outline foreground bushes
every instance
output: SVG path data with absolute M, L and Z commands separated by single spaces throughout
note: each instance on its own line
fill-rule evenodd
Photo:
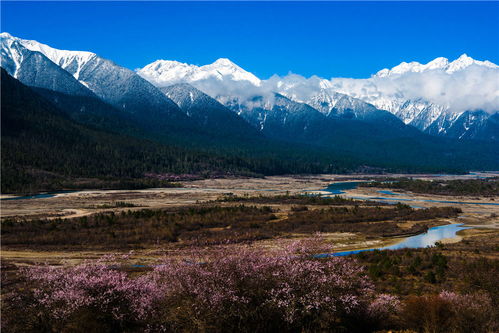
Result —
M 40 266 L 23 270 L 25 284 L 14 292 L 5 296 L 2 311 L 2 329 L 6 332 L 208 332 L 371 332 L 384 329 L 409 329 L 419 332 L 494 332 L 497 328 L 497 317 L 490 297 L 484 293 L 461 295 L 445 291 L 437 295 L 411 296 L 404 300 L 388 294 L 377 294 L 362 267 L 350 258 L 333 258 L 317 259 L 312 256 L 314 243 L 304 244 L 296 243 L 281 250 L 266 252 L 248 247 L 221 247 L 200 252 L 193 251 L 182 259 L 166 259 L 156 266 L 136 269 L 120 265 L 108 258 L 71 267 L 56 267 Z
M 239 249 L 237 254 L 222 251 L 196 260 L 206 262 L 202 265 L 187 262 L 171 262 L 158 268 L 155 273 L 168 289 L 167 306 L 163 307 L 164 322 L 170 325 L 168 330 L 195 331 L 203 330 L 209 327 L 229 331 L 309 331 L 323 330 L 336 331 L 364 331 L 385 307 L 368 307 L 374 296 L 372 287 L 361 267 L 350 260 L 342 258 L 333 258 L 321 260 L 298 256 L 290 250 L 271 256 L 245 249 Z
M 150 320 L 153 307 L 159 296 L 158 286 L 145 275 L 132 279 L 124 272 L 110 266 L 106 259 L 96 262 L 89 262 L 73 267 L 58 267 L 42 266 L 25 269 L 23 273 L 27 283 L 26 287 L 7 297 L 4 308 L 3 329 L 16 332 L 30 331 L 37 332 L 69 331 L 86 332 L 96 332 L 103 331 L 116 332 L 123 331 L 142 326 L 144 321 Z
M 451 292 L 443 291 L 439 295 L 421 296 L 412 296 L 407 299 L 402 310 L 402 318 L 404 327 L 413 329 L 419 332 L 445 333 L 448 332 L 471 332 L 478 333 L 497 332 L 499 329 L 491 299 L 488 295 L 482 293 L 478 293 L 466 295 L 461 295 Z
M 26 269 L 24 273 L 28 287 L 18 291 L 7 298 L 3 311 L 3 328 L 7 331 L 69 331 L 76 332 L 167 331 L 240 331 L 244 332 L 297 331 L 313 331 L 362 332 L 379 326 L 380 322 L 390 316 L 397 302 L 394 297 L 386 295 L 376 296 L 370 282 L 359 265 L 350 259 L 340 258 L 316 259 L 294 246 L 272 254 L 240 247 L 235 253 L 223 248 L 201 253 L 192 253 L 189 260 L 168 260 L 138 276 L 127 274 L 117 266 L 103 260 L 71 267 L 57 268 L 44 266 Z

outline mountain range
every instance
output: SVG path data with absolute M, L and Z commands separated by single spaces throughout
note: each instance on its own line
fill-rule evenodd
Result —
M 450 76 L 459 75 L 468 70 L 498 71 L 496 65 L 463 57 L 450 63 L 442 58 L 434 63 L 424 65 L 412 63 L 381 71 L 367 79 L 324 79 L 314 76 L 308 79 L 294 74 L 261 80 L 224 57 L 209 65 L 197 66 L 163 59 L 133 71 L 91 52 L 59 50 L 38 42 L 14 37 L 7 33 L 1 33 L 2 92 L 6 83 L 6 93 L 2 100 L 2 119 L 18 119 L 2 125 L 2 150 L 11 152 L 7 144 L 19 147 L 18 151 L 33 152 L 25 146 L 41 136 L 50 142 L 61 140 L 56 156 L 69 158 L 67 170 L 59 167 L 51 170 L 50 146 L 43 147 L 47 157 L 47 164 L 9 152 L 10 160 L 2 160 L 2 167 L 12 171 L 21 170 L 30 176 L 17 178 L 26 180 L 47 172 L 69 174 L 77 177 L 100 174 L 95 163 L 90 173 L 69 150 L 68 135 L 57 136 L 55 125 L 77 129 L 85 133 L 83 142 L 93 142 L 79 147 L 89 157 L 107 160 L 99 153 L 95 154 L 95 142 L 101 139 L 106 150 L 116 152 L 120 172 L 103 172 L 101 176 L 116 177 L 121 174 L 131 178 L 151 173 L 178 172 L 248 174 L 263 174 L 340 172 L 371 169 L 417 171 L 462 171 L 472 169 L 496 169 L 499 165 L 499 117 L 492 100 L 492 109 L 452 110 L 453 106 L 439 104 L 422 96 L 411 96 L 404 91 L 389 95 L 379 88 L 377 94 L 372 94 L 372 85 L 408 75 L 420 75 L 427 73 Z M 131 156 L 115 142 L 134 142 Z M 51 123 L 51 131 L 33 125 L 33 120 Z M 13 124 L 24 134 L 20 136 L 7 127 Z M 20 103 L 4 102 L 6 98 L 19 98 Z
M 427 134 L 462 139 L 499 140 L 499 128 L 496 121 L 499 108 L 499 67 L 491 62 L 475 60 L 464 54 L 457 59 L 451 62 L 441 57 L 422 65 L 417 62 L 403 63 L 390 69 L 381 70 L 368 79 L 353 79 L 335 78 L 328 80 L 313 76 L 308 79 L 292 73 L 284 77 L 274 76 L 267 80 L 262 80 L 226 59 L 220 59 L 209 65 L 199 66 L 181 63 L 176 61 L 159 60 L 135 71 L 155 85 L 161 87 L 177 83 L 188 83 L 204 91 L 224 104 L 233 105 L 234 98 L 238 100 L 238 105 L 249 104 L 245 107 L 250 109 L 255 96 L 261 96 L 270 110 L 274 92 L 287 97 L 293 101 L 307 104 L 329 116 L 348 117 L 366 121 L 377 120 L 394 122 L 393 116 Z M 467 75 L 475 76 L 472 88 L 469 82 L 461 82 L 466 90 L 478 89 L 483 82 L 476 78 L 478 72 L 488 74 L 482 78 L 492 87 L 483 93 L 491 97 L 486 112 L 479 106 L 470 105 L 470 109 L 457 108 L 449 103 L 439 100 L 435 101 L 426 93 L 418 94 L 418 89 L 423 91 L 433 83 L 428 77 L 438 80 L 458 80 Z M 414 81 L 415 87 L 400 89 L 411 84 L 410 80 Z M 472 95 L 471 99 L 483 100 L 480 95 Z M 460 98 L 470 98 L 466 94 L 460 94 Z

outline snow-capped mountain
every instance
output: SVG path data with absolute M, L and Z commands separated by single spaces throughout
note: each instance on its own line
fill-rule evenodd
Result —
M 258 87 L 261 82 L 255 75 L 246 71 L 226 58 L 220 58 L 210 65 L 199 66 L 182 63 L 176 61 L 162 60 L 158 60 L 142 68 L 137 70 L 138 74 L 157 86 L 162 87 L 178 83 L 190 83 L 205 80 L 209 80 L 214 79 L 220 81 L 246 81 Z
M 329 117 L 337 117 L 351 119 L 355 119 L 372 122 L 388 123 L 395 125 L 403 126 L 401 121 L 393 114 L 387 111 L 378 109 L 373 105 L 347 95 L 335 92 L 329 92 L 323 88 L 319 93 L 311 97 L 306 103 Z
M 71 74 L 52 61 L 39 51 L 29 49 L 24 46 L 24 42 L 33 49 L 50 51 L 50 49 L 42 44 L 35 48 L 36 42 L 21 40 L 6 33 L 1 33 L 1 42 L 2 66 L 10 75 L 31 88 L 69 115 L 72 119 L 85 124 L 113 130 L 119 129 L 125 131 L 136 131 L 135 123 L 131 121 L 120 111 L 102 100 L 86 86 L 81 83 Z
M 441 57 L 434 59 L 426 64 L 422 64 L 418 62 L 409 62 L 411 63 L 404 62 L 390 69 L 384 69 L 379 71 L 374 75 L 377 77 L 384 77 L 403 74 L 411 72 L 414 73 L 419 73 L 434 70 L 440 70 L 445 72 L 451 74 L 457 71 L 462 70 L 472 65 L 481 66 L 491 68 L 498 68 L 497 65 L 487 60 L 483 61 L 476 60 L 464 54 L 457 59 L 451 62 L 447 58 Z
M 271 112 L 276 108 L 283 110 L 283 105 L 275 104 L 283 101 L 282 97 L 287 97 L 290 101 L 300 104 L 306 104 L 331 117 L 338 117 L 368 121 L 388 120 L 392 123 L 399 122 L 397 118 L 388 112 L 380 110 L 360 100 L 341 94 L 325 90 L 331 87 L 329 81 L 314 76 L 304 82 L 302 77 L 289 75 L 284 81 L 276 77 L 263 81 L 236 65 L 228 59 L 219 59 L 214 64 L 198 67 L 173 61 L 159 60 L 136 71 L 158 87 L 176 82 L 183 82 L 188 83 L 205 92 L 247 119 L 259 128 L 264 128 L 264 119 L 272 118 L 276 121 L 275 115 L 265 117 L 264 112 Z M 310 97 L 299 92 L 306 85 L 310 87 L 318 86 L 323 88 L 319 94 Z M 318 101 L 324 94 L 329 94 L 325 100 Z M 296 105 L 287 104 L 291 107 L 295 107 Z M 281 98 L 276 99 L 277 93 Z M 314 93 L 313 88 L 309 93 Z M 326 106 L 327 102 L 332 103 Z
M 254 137 L 259 136 L 255 128 L 242 118 L 213 98 L 190 85 L 186 83 L 182 83 L 160 88 L 163 93 L 177 104 L 180 108 L 189 118 L 194 120 L 204 128 L 209 128 L 216 131 L 220 134 L 227 134 L 247 137 Z
M 1 55 L 1 66 L 11 75 L 25 84 L 34 87 L 47 89 L 69 95 L 84 96 L 95 96 L 92 92 L 75 79 L 72 75 L 58 66 L 42 53 L 38 51 L 34 51 L 24 45 L 23 40 L 13 37 L 7 33 L 0 33 Z
M 307 104 L 296 102 L 280 94 L 275 94 L 271 99 L 263 96 L 255 96 L 248 100 L 240 100 L 236 98 L 229 100 L 225 100 L 225 104 L 232 110 L 238 114 L 267 136 L 278 139 L 290 139 L 294 141 L 299 141 L 306 137 L 322 133 L 317 128 L 324 125 L 325 116 Z
M 384 69 L 367 79 L 354 79 L 334 78 L 329 80 L 314 76 L 307 78 L 292 73 L 283 77 L 275 76 L 263 81 L 226 59 L 220 59 L 213 64 L 200 67 L 173 61 L 160 60 L 136 71 L 142 76 L 157 86 L 161 86 L 181 82 L 189 83 L 239 113 L 248 115 L 248 110 L 253 108 L 258 109 L 259 119 L 264 119 L 263 110 L 272 110 L 276 93 L 298 103 L 305 103 L 329 117 L 348 118 L 378 123 L 396 125 L 397 121 L 393 115 L 405 123 L 431 135 L 450 136 L 448 128 L 466 111 L 476 109 L 488 109 L 490 114 L 499 109 L 499 88 L 494 88 L 494 81 L 499 82 L 499 67 L 488 61 L 475 60 L 465 54 L 453 61 L 440 57 L 426 64 L 414 62 L 401 64 L 391 69 Z M 466 134 L 457 137 L 468 138 Z
M 465 54 L 453 61 L 440 57 L 426 64 L 415 62 L 403 63 L 390 69 L 384 69 L 367 79 L 334 78 L 329 80 L 315 76 L 308 78 L 293 74 L 280 77 L 275 75 L 266 80 L 262 80 L 224 57 L 211 64 L 200 66 L 165 60 L 159 60 L 133 72 L 91 52 L 60 50 L 38 42 L 14 37 L 6 33 L 1 33 L 2 66 L 10 74 L 27 85 L 52 91 L 71 96 L 84 96 L 90 98 L 98 98 L 142 122 L 158 127 L 180 126 L 188 129 L 193 119 L 202 125 L 209 123 L 208 119 L 218 119 L 214 124 L 221 124 L 223 110 L 230 109 L 262 131 L 278 124 L 284 125 L 297 116 L 296 109 L 305 110 L 310 113 L 310 119 L 315 119 L 317 113 L 328 118 L 359 120 L 385 127 L 403 129 L 410 125 L 428 134 L 463 139 L 476 138 L 497 140 L 498 135 L 494 133 L 495 121 L 488 122 L 499 110 L 499 67 L 488 61 L 475 60 Z M 302 123 L 294 130 L 309 128 L 304 117 Z M 75 111 L 88 109 L 88 104 L 75 107 Z
M 347 79 L 337 78 L 331 80 L 333 90 L 338 91 L 363 100 L 381 109 L 389 111 L 398 117 L 407 124 L 415 127 L 424 132 L 432 135 L 447 136 L 464 139 L 477 138 L 486 139 L 487 136 L 480 132 L 479 128 L 486 128 L 480 125 L 499 110 L 499 67 L 491 62 L 476 60 L 466 55 L 463 55 L 451 62 L 444 58 L 438 58 L 426 64 L 422 64 L 415 62 L 401 64 L 391 69 L 383 69 L 368 79 Z M 467 114 L 473 114 L 475 110 L 487 111 L 480 117 L 481 121 L 469 122 L 470 126 L 456 126 L 455 122 L 462 123 Z M 497 138 L 488 131 L 490 139 Z
M 493 140 L 497 140 L 499 136 L 499 125 L 497 122 L 497 113 L 495 118 L 483 111 L 467 111 L 460 114 L 445 113 L 426 130 L 427 133 L 437 135 L 442 135 L 441 131 L 445 131 L 445 136 L 460 139 L 472 139 Z
M 61 89 L 69 83 L 78 84 L 80 89 L 87 87 L 90 91 L 104 101 L 125 112 L 134 115 L 137 121 L 148 123 L 159 128 L 165 126 L 183 126 L 187 123 L 187 119 L 176 104 L 167 97 L 157 88 L 131 70 L 120 66 L 109 60 L 102 58 L 91 52 L 59 50 L 38 42 L 14 37 L 6 33 L 2 33 L 2 67 L 5 66 L 9 73 L 27 85 L 48 89 L 70 94 L 75 94 Z M 35 79 L 23 77 L 23 72 L 29 73 Z M 36 57 L 39 64 L 38 68 L 30 59 Z M 44 78 L 43 82 L 35 81 L 42 73 Z M 51 78 L 58 83 L 57 87 L 49 83 Z M 45 73 L 48 68 L 54 68 L 50 73 Z M 66 76 L 66 80 L 59 80 L 61 76 Z M 54 71 L 58 72 L 58 76 L 53 75 Z M 70 76 L 73 80 L 68 79 Z
M 26 40 L 14 37 L 7 33 L 2 33 L 10 42 L 17 42 L 29 50 L 34 52 L 38 52 L 44 55 L 57 65 L 69 72 L 72 73 L 76 80 L 80 80 L 79 74 L 86 63 L 97 57 L 95 53 L 83 51 L 79 51 L 59 50 L 33 40 Z M 84 81 L 80 81 L 85 85 L 86 85 Z
M 429 102 L 421 98 L 411 99 L 407 99 L 384 96 L 378 100 L 367 97 L 367 99 L 381 109 L 389 110 L 406 124 L 414 127 L 425 133 L 436 136 L 450 137 L 460 139 L 470 139 L 497 140 L 499 133 L 492 134 L 488 127 L 484 125 L 496 112 L 491 114 L 480 110 L 476 111 L 470 111 L 454 112 L 447 107 Z M 487 129 L 487 134 L 480 131 Z

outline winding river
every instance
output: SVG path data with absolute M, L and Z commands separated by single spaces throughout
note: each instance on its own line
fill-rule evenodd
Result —
M 433 246 L 443 239 L 454 238 L 460 230 L 468 229 L 468 227 L 463 227 L 462 224 L 449 224 L 428 229 L 425 233 L 405 238 L 404 240 L 396 244 L 384 247 L 358 250 L 337 252 L 335 253 L 319 255 L 319 257 L 332 256 L 345 256 L 367 251 L 382 250 L 393 250 L 405 248 L 423 248 Z M 353 199 L 370 200 L 393 204 L 400 202 L 407 202 L 418 201 L 444 203 L 466 204 L 489 205 L 499 205 L 499 203 L 486 203 L 466 202 L 442 200 L 435 200 L 425 199 L 419 200 L 410 198 L 400 193 L 396 193 L 388 190 L 379 190 L 378 193 L 392 197 L 356 197 L 347 195 L 345 196 Z M 355 189 L 360 184 L 365 182 L 338 182 L 330 185 L 324 190 L 334 195 L 345 195 L 347 190 Z M 420 206 L 410 205 L 414 208 L 424 208 Z
M 77 192 L 78 191 L 71 190 L 67 190 L 65 191 L 49 192 L 45 193 L 41 193 L 33 195 L 19 196 L 15 196 L 11 197 L 1 198 L 0 201 L 20 200 L 33 199 L 39 199 L 50 198 L 54 197 L 58 194 L 69 193 Z
M 348 251 L 336 252 L 336 253 L 320 255 L 319 257 L 332 256 L 345 256 L 367 251 L 382 250 L 393 250 L 407 248 L 423 248 L 435 246 L 435 244 L 443 239 L 454 238 L 458 231 L 468 229 L 468 227 L 463 227 L 462 224 L 450 224 L 448 225 L 439 226 L 428 229 L 425 233 L 409 237 L 398 243 L 388 246 L 377 248 Z

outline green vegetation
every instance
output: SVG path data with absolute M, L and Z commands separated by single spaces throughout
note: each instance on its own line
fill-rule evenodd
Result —
M 495 304 L 499 307 L 499 289 L 496 279 L 499 273 L 499 259 L 487 258 L 487 254 L 495 253 L 495 241 L 476 241 L 465 246 L 460 243 L 423 249 L 404 249 L 393 251 L 366 251 L 353 256 L 367 267 L 368 273 L 375 283 L 378 291 L 405 296 L 437 293 L 443 290 L 452 290 L 462 293 L 468 293 L 480 291 L 485 292 L 491 296 Z M 476 256 L 476 249 L 481 249 L 483 256 Z
M 200 238 L 223 242 L 230 239 L 229 234 L 235 234 L 232 230 L 209 231 L 213 228 L 225 228 L 232 225 L 239 230 L 250 230 L 259 225 L 276 218 L 269 207 L 258 208 L 254 207 L 238 206 L 240 207 L 186 207 L 177 209 L 128 211 L 117 214 L 113 213 L 103 213 L 90 216 L 62 221 L 58 220 L 15 221 L 9 220 L 2 221 L 2 246 L 45 247 L 86 248 L 98 247 L 115 248 L 139 248 L 145 244 L 157 244 L 190 240 L 195 241 Z M 243 241 L 247 239 L 259 239 L 257 234 L 248 235 L 244 233 L 237 233 L 237 241 Z
M 388 207 L 384 208 L 378 207 L 366 207 L 354 206 L 352 207 L 333 207 L 325 209 L 318 209 L 305 211 L 301 210 L 295 211 L 290 214 L 288 218 L 274 225 L 273 228 L 282 232 L 291 231 L 289 232 L 308 234 L 318 232 L 354 232 L 361 233 L 368 236 L 382 236 L 384 237 L 415 234 L 423 232 L 427 230 L 427 225 L 424 223 L 414 224 L 411 228 L 407 229 L 400 228 L 396 222 L 411 221 L 426 221 L 437 218 L 444 218 L 456 216 L 462 211 L 460 209 L 451 207 L 434 207 L 426 209 L 415 209 L 403 207 Z
M 495 177 L 496 178 L 456 180 L 425 180 L 402 178 L 394 181 L 382 182 L 379 181 L 360 184 L 359 186 L 368 187 L 374 187 L 396 189 L 404 190 L 418 193 L 422 193 L 442 195 L 453 195 L 490 196 L 499 196 L 499 178 Z

